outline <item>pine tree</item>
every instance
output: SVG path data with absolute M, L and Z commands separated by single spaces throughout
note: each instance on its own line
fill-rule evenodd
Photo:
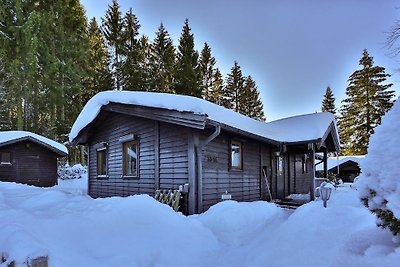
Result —
M 198 66 L 198 52 L 194 48 L 194 38 L 190 28 L 188 19 L 186 19 L 183 28 L 181 36 L 179 40 L 178 50 L 177 57 L 177 66 L 175 76 L 175 81 L 174 88 L 176 93 L 194 96 L 201 97 L 201 93 L 200 78 Z
M 321 108 L 322 112 L 330 112 L 335 115 L 336 111 L 335 102 L 334 104 L 335 98 L 331 89 L 330 86 L 328 86 L 325 93 L 322 103 L 322 107 Z
M 242 110 L 241 101 L 242 96 L 244 92 L 244 78 L 239 64 L 235 61 L 233 66 L 226 80 L 225 86 L 223 89 L 223 96 L 222 103 L 225 107 L 233 110 L 239 112 Z
M 175 49 L 172 42 L 168 32 L 165 28 L 162 23 L 161 24 L 156 33 L 156 36 L 150 48 L 151 53 L 150 60 L 151 86 L 152 89 L 161 92 L 173 92 L 173 79 L 175 64 Z
M 153 77 L 151 75 L 151 46 L 148 37 L 144 35 L 142 35 L 139 40 L 139 50 L 141 54 L 141 59 L 143 59 L 139 62 L 139 66 L 141 70 L 142 74 L 143 83 L 143 87 L 142 89 L 146 91 L 150 91 L 152 89 L 150 85 Z
M 84 91 L 81 92 L 81 100 L 82 104 L 86 103 L 89 99 L 97 93 L 101 91 L 111 89 L 113 85 L 111 74 L 108 69 L 109 63 L 109 57 L 101 31 L 95 18 L 94 17 L 89 21 L 88 32 L 89 51 L 88 66 L 88 74 L 86 78 L 85 77 Z
M 255 82 L 250 75 L 245 79 L 244 86 L 244 91 L 240 98 L 241 107 L 239 112 L 251 118 L 253 118 L 259 120 L 265 120 L 265 118 L 263 110 L 263 105 L 259 95 L 259 91 L 258 90 Z
M 339 124 L 341 139 L 343 146 L 343 152 L 345 155 L 366 154 L 369 142 L 369 138 L 374 131 L 374 128 L 381 123 L 381 117 L 392 107 L 393 103 L 394 91 L 389 90 L 392 84 L 385 84 L 386 80 L 390 75 L 385 73 L 385 68 L 378 66 L 374 66 L 373 57 L 368 54 L 367 50 L 364 50 L 359 63 L 363 68 L 354 72 L 350 77 L 348 81 L 349 83 L 346 89 L 347 98 L 342 101 L 341 116 L 339 119 Z
M 214 67 L 216 63 L 216 62 L 215 58 L 211 55 L 211 49 L 207 43 L 205 43 L 200 55 L 199 64 L 201 83 L 202 91 L 202 95 L 204 99 L 209 99 L 211 94 L 214 75 Z
M 109 50 L 111 54 L 111 61 L 110 68 L 113 76 L 114 82 L 114 88 L 120 90 L 122 89 L 122 76 L 121 72 L 123 47 L 123 28 L 124 24 L 122 15 L 120 9 L 120 7 L 117 0 L 113 0 L 112 5 L 109 5 L 103 20 L 102 30 Z
M 123 57 L 120 64 L 121 66 L 121 76 L 123 87 L 129 90 L 144 90 L 145 77 L 141 65 L 142 61 L 144 61 L 143 54 L 140 50 L 141 49 L 139 41 L 136 37 L 140 34 L 138 32 L 140 25 L 137 18 L 133 13 L 132 9 L 128 9 L 130 10 L 125 14 L 123 22 L 122 37 L 122 41 L 123 45 L 121 53 Z
M 223 93 L 224 83 L 221 72 L 220 72 L 218 68 L 217 67 L 214 71 L 213 77 L 212 78 L 212 82 L 211 89 L 208 95 L 207 97 L 206 95 L 206 100 L 210 101 L 218 105 L 223 105 Z

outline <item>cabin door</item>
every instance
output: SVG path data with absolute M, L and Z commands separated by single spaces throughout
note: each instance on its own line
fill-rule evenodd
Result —
M 24 156 L 19 159 L 19 165 L 18 163 L 19 169 L 18 182 L 33 185 L 37 185 L 39 182 L 39 173 L 40 169 L 39 162 L 40 164 L 40 159 L 38 155 L 31 155 L 27 156 Z
M 279 199 L 283 199 L 285 196 L 285 179 L 284 170 L 285 172 L 284 166 L 285 166 L 284 162 L 284 158 L 283 156 L 279 156 L 277 157 L 276 158 L 276 176 L 277 174 L 276 184 L 277 198 Z

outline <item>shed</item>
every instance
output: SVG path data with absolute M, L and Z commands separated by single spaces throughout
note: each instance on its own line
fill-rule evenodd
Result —
M 360 162 L 365 158 L 364 154 L 359 156 L 347 156 L 333 157 L 328 159 L 328 172 L 336 175 L 344 182 L 352 183 L 357 176 L 361 173 L 360 164 Z
M 68 152 L 67 148 L 63 145 L 40 135 L 25 131 L 2 131 L 0 134 L 0 181 L 14 182 L 44 187 L 53 186 L 57 184 L 57 158 L 67 156 Z
M 339 141 L 335 119 L 331 113 L 314 113 L 292 117 L 267 123 L 255 120 L 199 98 L 162 93 L 123 91 L 105 91 L 96 95 L 87 103 L 74 123 L 69 136 L 72 145 L 87 145 L 89 149 L 89 195 L 93 197 L 126 196 L 136 194 L 146 194 L 153 195 L 156 189 L 176 189 L 181 186 L 188 190 L 188 214 L 200 213 L 221 200 L 222 193 L 229 192 L 234 200 L 247 201 L 281 199 L 293 194 L 309 194 L 309 199 L 314 200 L 315 152 L 323 152 L 326 161 L 328 152 L 339 151 Z

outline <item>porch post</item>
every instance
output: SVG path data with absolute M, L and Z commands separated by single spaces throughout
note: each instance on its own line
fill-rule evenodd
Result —
M 315 187 L 315 146 L 314 144 L 310 144 L 309 143 L 309 147 L 311 145 L 312 149 L 311 153 L 311 163 L 310 178 L 310 201 L 314 201 L 315 199 L 315 193 L 314 195 Z
M 328 171 L 327 168 L 328 167 L 327 164 L 327 148 L 325 148 L 324 151 L 324 157 L 323 159 L 324 163 L 323 161 L 324 167 L 324 177 L 327 178 L 328 178 L 327 175 L 328 174 L 327 171 Z

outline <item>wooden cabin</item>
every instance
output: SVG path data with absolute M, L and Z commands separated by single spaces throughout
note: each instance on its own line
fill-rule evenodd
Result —
M 348 183 L 352 183 L 356 177 L 360 175 L 361 171 L 361 169 L 359 165 L 362 160 L 363 160 L 365 156 L 342 156 L 337 158 L 333 157 L 328 159 L 328 172 L 334 174 L 344 182 Z
M 108 91 L 97 94 L 86 105 L 77 119 L 70 133 L 70 140 L 73 145 L 87 145 L 89 150 L 89 195 L 95 197 L 126 196 L 136 194 L 146 194 L 153 195 L 156 189 L 176 189 L 180 187 L 187 191 L 188 214 L 201 213 L 220 201 L 223 194 L 227 192 L 237 201 L 248 201 L 282 199 L 292 194 L 308 194 L 309 199 L 314 199 L 315 152 L 323 152 L 326 160 L 327 152 L 337 151 L 339 147 L 338 137 L 334 116 L 329 113 L 318 113 L 284 119 L 268 123 L 257 121 L 207 101 L 193 97 L 160 93 L 138 92 Z
M 20 131 L 4 131 L 0 133 L 0 181 L 7 182 L 14 182 L 43 187 L 49 187 L 57 184 L 57 159 L 68 155 L 68 151 L 66 147 L 54 141 L 39 135 L 30 132 Z

